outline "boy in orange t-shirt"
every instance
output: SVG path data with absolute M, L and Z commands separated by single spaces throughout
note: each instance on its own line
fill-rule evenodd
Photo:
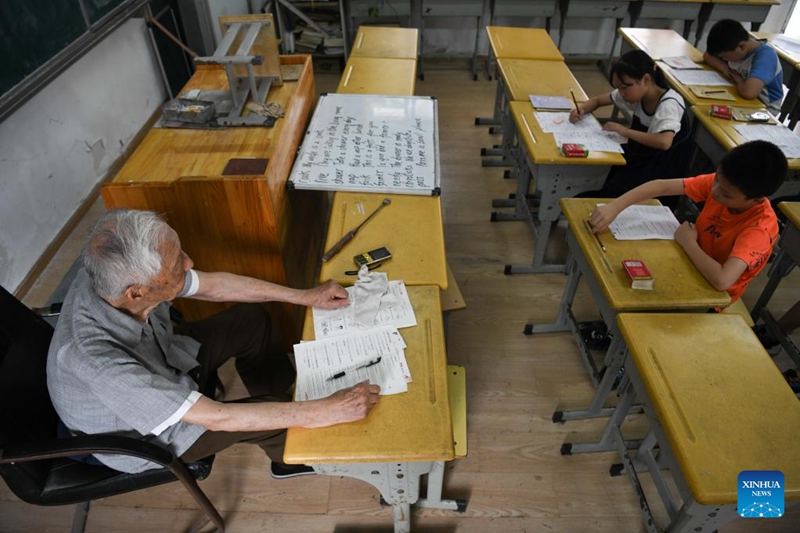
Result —
M 684 222 L 675 232 L 675 239 L 682 247 L 699 271 L 715 289 L 728 291 L 732 303 L 739 299 L 750 282 L 767 263 L 779 232 L 777 218 L 767 198 L 776 192 L 786 177 L 788 168 L 785 156 L 777 146 L 765 141 L 752 141 L 734 148 L 723 157 L 716 173 L 681 179 L 656 180 L 644 184 L 592 212 L 590 222 L 595 233 L 604 230 L 623 209 L 633 204 L 659 196 L 686 195 L 696 202 L 706 202 L 695 224 Z

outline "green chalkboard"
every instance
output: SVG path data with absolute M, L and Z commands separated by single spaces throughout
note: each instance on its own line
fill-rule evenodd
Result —
M 115 8 L 123 4 L 127 0 L 83 0 L 91 23 L 93 24 L 99 21 L 104 16 L 110 12 Z
M 0 72 L 0 94 L 3 94 L 79 37 L 88 31 L 78 0 L 1 0 L 0 5 L 0 50 L 4 51 L 4 64 Z

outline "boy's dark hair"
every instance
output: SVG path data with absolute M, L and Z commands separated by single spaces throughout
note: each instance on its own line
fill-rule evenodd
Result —
M 780 148 L 768 141 L 756 140 L 735 147 L 724 156 L 719 166 L 719 170 L 725 179 L 741 191 L 748 199 L 766 197 L 770 196 L 776 192 L 786 178 L 788 171 L 788 164 L 786 158 Z
M 707 37 L 707 52 L 711 55 L 716 56 L 724 52 L 728 52 L 734 50 L 740 43 L 748 41 L 750 37 L 747 31 L 740 22 L 730 19 L 723 19 L 713 25 Z
M 620 80 L 623 75 L 635 80 L 641 80 L 645 74 L 649 74 L 655 83 L 660 87 L 665 89 L 670 88 L 661 70 L 657 68 L 655 62 L 646 52 L 639 50 L 633 50 L 622 55 L 616 64 L 612 67 L 611 72 L 610 80 L 612 80 L 615 73 Z

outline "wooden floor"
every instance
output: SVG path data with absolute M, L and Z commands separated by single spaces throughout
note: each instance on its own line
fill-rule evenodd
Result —
M 469 307 L 451 317 L 449 360 L 467 368 L 469 456 L 446 465 L 445 496 L 470 500 L 465 514 L 416 509 L 412 521 L 414 530 L 439 533 L 528 532 L 581 532 L 636 533 L 643 531 L 637 498 L 626 477 L 609 478 L 608 466 L 617 461 L 612 453 L 563 457 L 558 452 L 564 440 L 590 440 L 598 436 L 605 421 L 594 420 L 555 425 L 549 419 L 556 408 L 586 407 L 593 391 L 574 342 L 567 333 L 525 337 L 522 333 L 524 323 L 553 321 L 566 279 L 559 274 L 503 276 L 503 265 L 531 261 L 533 245 L 530 229 L 522 222 L 490 223 L 491 199 L 505 196 L 513 190 L 513 182 L 503 179 L 503 168 L 481 168 L 480 148 L 499 142 L 485 127 L 474 127 L 474 117 L 491 115 L 495 84 L 484 79 L 474 82 L 463 65 L 426 63 L 426 79 L 417 86 L 418 94 L 437 96 L 439 103 L 443 201 L 448 260 Z M 371 486 L 355 480 L 317 476 L 275 482 L 268 476 L 268 464 L 258 447 L 240 445 L 217 455 L 212 475 L 200 485 L 222 513 L 231 532 L 391 532 L 391 509 L 379 506 L 379 494 Z M 160 487 L 94 502 L 87 523 L 88 532 L 143 531 L 184 532 L 198 515 L 194 502 L 177 482 Z M 36 508 L 20 502 L 0 483 L 0 531 L 68 532 L 73 508 Z M 82 228 L 25 300 L 32 305 L 43 303 L 77 254 Z M 794 508 L 783 519 L 735 522 L 720 530 L 725 533 L 800 531 L 800 509 Z M 783 284 L 770 307 L 779 314 L 800 298 L 800 279 L 795 271 Z M 592 65 L 577 65 L 573 70 L 588 94 L 608 90 L 608 85 Z M 334 90 L 340 76 L 335 66 L 330 74 L 317 70 L 319 92 Z M 576 313 L 586 319 L 598 316 L 583 286 Z M 744 297 L 750 307 L 764 283 L 763 273 Z M 553 239 L 550 253 L 563 255 L 563 228 Z M 230 367 L 224 376 L 235 393 L 243 391 Z M 663 526 L 666 514 L 653 496 L 650 502 Z M 87 223 L 103 211 L 100 203 L 88 214 Z

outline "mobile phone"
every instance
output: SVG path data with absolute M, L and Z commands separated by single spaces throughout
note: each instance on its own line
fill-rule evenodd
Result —
M 392 256 L 391 252 L 386 247 L 382 247 L 377 249 L 354 256 L 353 260 L 359 268 L 364 265 L 368 265 L 369 266 L 378 264 L 391 258 Z

